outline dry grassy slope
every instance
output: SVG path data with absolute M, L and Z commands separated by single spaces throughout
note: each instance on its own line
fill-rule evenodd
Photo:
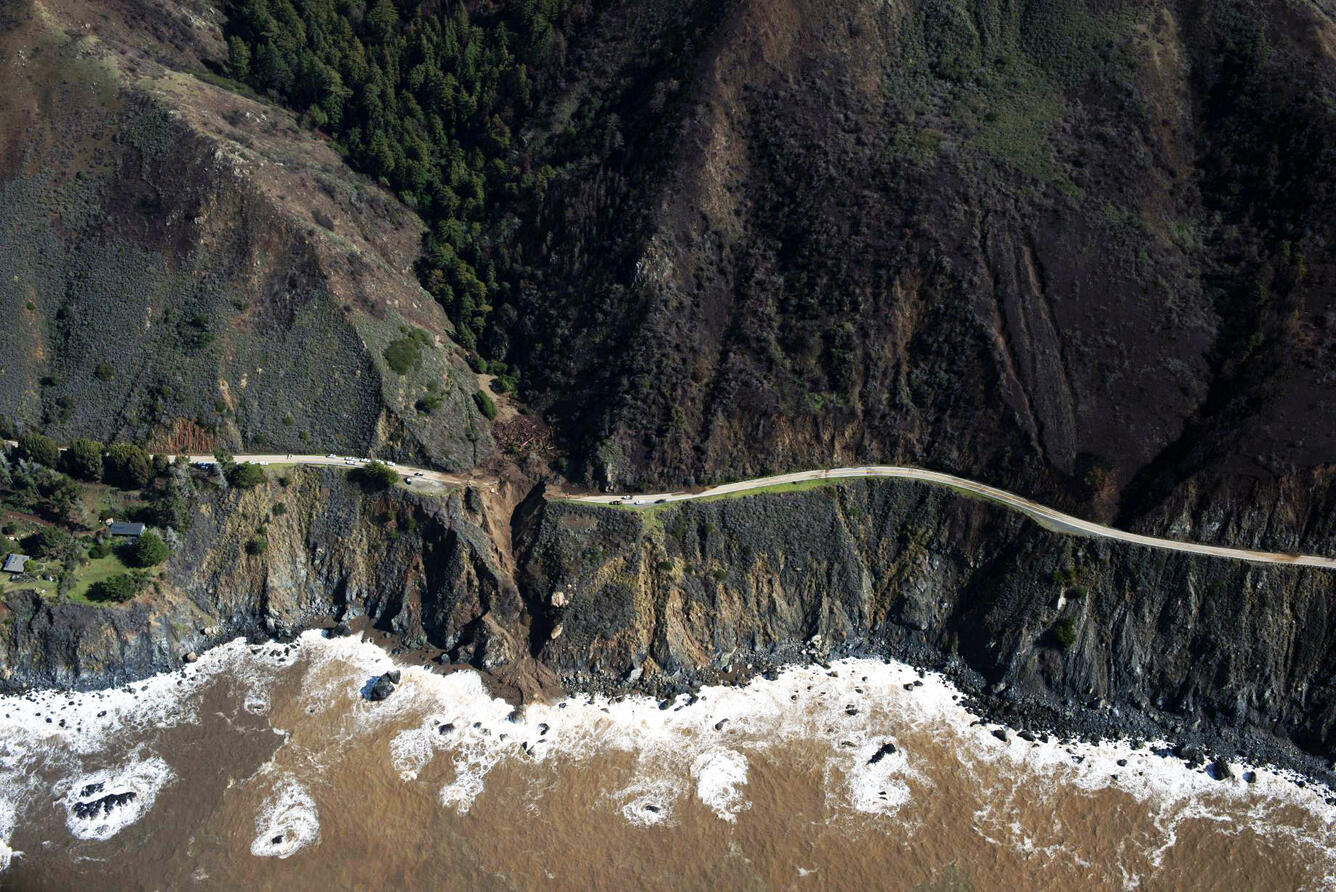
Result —
M 1330 24 L 1315 8 L 1276 2 L 1119 3 L 916 0 L 891 4 L 846 0 L 744 0 L 663 80 L 682 105 L 662 123 L 630 101 L 618 108 L 625 147 L 609 150 L 587 180 L 600 184 L 552 201 L 589 261 L 567 275 L 585 284 L 577 300 L 601 308 L 555 357 L 546 331 L 534 328 L 549 357 L 528 379 L 548 384 L 552 406 L 604 406 L 606 412 L 582 419 L 591 477 L 617 487 L 688 482 L 869 460 L 925 464 L 1024 488 L 1050 501 L 1139 522 L 1191 480 L 1197 491 L 1220 492 L 1218 477 L 1266 502 L 1325 476 L 1336 447 L 1336 408 L 1330 385 L 1334 322 L 1330 166 L 1315 149 L 1336 132 L 1319 96 L 1333 96 Z M 1220 87 L 1226 47 L 1254 23 L 1268 46 L 1260 70 L 1238 89 Z M 572 65 L 623 64 L 573 39 Z M 620 255 L 601 254 L 616 223 L 635 231 Z M 1286 239 L 1307 259 L 1301 282 L 1288 282 L 1296 265 L 1282 256 Z M 1319 187 L 1311 205 L 1293 198 L 1305 175 Z M 1259 281 L 1270 295 L 1260 308 L 1248 296 Z M 644 177 L 657 153 L 668 155 L 660 174 Z M 566 70 L 575 93 L 593 82 Z
M 218 445 L 237 449 L 373 451 L 458 468 L 473 467 L 492 453 L 490 432 L 471 399 L 476 384 L 449 338 L 450 324 L 412 275 L 422 223 L 390 197 L 349 171 L 330 147 L 297 125 L 286 112 L 213 86 L 193 74 L 220 52 L 219 11 L 206 2 L 171 4 L 142 0 L 105 4 L 66 0 L 33 0 L 10 11 L 0 38 L 0 211 L 0 301 L 17 334 L 0 344 L 2 414 L 60 437 L 82 434 L 143 440 L 158 448 L 196 451 Z M 402 377 L 385 366 L 383 349 L 409 325 L 426 329 L 434 340 L 418 367 Z M 434 386 L 445 392 L 442 406 L 428 416 L 413 407 Z

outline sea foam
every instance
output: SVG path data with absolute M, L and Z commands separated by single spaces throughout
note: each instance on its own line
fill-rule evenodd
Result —
M 319 840 L 319 821 L 316 805 L 308 789 L 294 779 L 286 778 L 280 785 L 279 790 L 265 802 L 256 818 L 257 834 L 251 845 L 251 853 L 258 857 L 274 857 L 285 859 Z
M 113 768 L 106 768 L 67 779 L 57 784 L 54 792 L 62 798 L 66 813 L 66 824 L 72 835 L 84 840 L 106 840 L 143 817 L 151 809 L 159 791 L 174 775 L 164 759 L 154 756 Z
M 441 675 L 420 667 L 402 667 L 403 681 L 387 701 L 372 703 L 361 695 L 368 680 L 396 665 L 392 657 L 372 642 L 354 637 L 328 639 L 309 631 L 294 646 L 229 644 L 209 652 L 190 668 L 113 691 L 90 694 L 44 694 L 0 699 L 0 785 L 11 812 L 0 814 L 1 866 L 26 802 L 39 793 L 27 771 L 31 761 L 70 760 L 65 796 L 92 783 L 81 762 L 114 739 L 199 718 L 194 713 L 202 685 L 222 675 L 240 682 L 243 703 L 270 711 L 270 690 L 283 669 L 297 667 L 297 714 L 325 714 L 319 752 L 303 752 L 303 759 L 319 765 L 391 728 L 386 758 L 404 783 L 414 783 L 437 758 L 453 768 L 453 778 L 439 789 L 439 802 L 448 810 L 465 813 L 485 791 L 488 774 L 505 759 L 540 765 L 553 760 L 572 761 L 615 752 L 633 754 L 633 776 L 603 797 L 607 807 L 638 828 L 672 826 L 687 796 L 727 823 L 746 820 L 751 763 L 783 746 L 817 747 L 830 819 L 875 820 L 900 813 L 933 787 L 923 742 L 959 754 L 959 771 L 981 783 L 1001 771 L 1010 780 L 974 815 L 977 834 L 1036 857 L 1081 859 L 1082 855 L 1015 822 L 1009 797 L 1117 789 L 1149 805 L 1159 837 L 1145 841 L 1155 863 L 1175 843 L 1178 824 L 1187 819 L 1242 819 L 1261 836 L 1288 836 L 1328 864 L 1336 863 L 1336 812 L 1313 786 L 1303 787 L 1284 772 L 1253 767 L 1255 783 L 1244 782 L 1241 763 L 1222 781 L 1169 757 L 1165 741 L 1138 748 L 1126 741 L 1041 743 L 1003 734 L 961 705 L 962 695 L 943 676 L 891 661 L 848 659 L 827 666 L 794 666 L 742 686 L 709 686 L 666 703 L 639 696 L 580 695 L 518 709 L 488 693 L 479 675 L 468 670 Z M 319 824 L 311 794 L 294 774 L 261 806 L 252 850 L 258 855 L 285 857 L 319 840 Z M 104 770 L 108 780 L 136 787 L 136 805 L 95 822 L 71 821 L 69 831 L 84 838 L 104 838 L 144 815 L 171 771 L 159 758 Z M 1304 828 L 1276 816 L 1295 807 L 1311 817 Z

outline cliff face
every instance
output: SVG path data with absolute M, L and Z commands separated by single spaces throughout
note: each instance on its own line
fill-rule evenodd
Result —
M 167 564 L 164 578 L 153 591 L 126 605 L 105 607 L 48 603 L 35 596 L 17 595 L 6 604 L 0 650 L 5 686 L 100 688 L 180 666 L 183 655 L 241 635 L 290 636 L 318 623 L 364 616 L 402 635 L 408 647 L 430 643 L 468 657 L 486 616 L 521 631 L 520 602 L 509 575 L 501 570 L 484 515 L 467 507 L 464 493 L 423 497 L 397 489 L 368 495 L 339 472 L 292 472 L 287 487 L 275 482 L 254 489 L 207 492 L 200 497 L 196 520 Z M 257 537 L 268 544 L 261 554 L 246 546 Z M 506 652 L 507 642 L 493 639 L 493 652 Z M 467 500 L 481 508 L 476 494 Z
M 281 109 L 228 91 L 209 81 L 204 62 L 223 53 L 219 12 L 207 3 L 129 2 L 110 11 L 71 0 L 22 0 L 0 13 L 0 304 L 9 334 L 0 341 L 0 412 L 9 423 L 65 438 L 132 439 L 164 452 L 336 450 L 384 454 L 463 470 L 488 458 L 492 449 L 489 427 L 472 400 L 478 384 L 450 339 L 451 325 L 411 272 L 423 224 L 382 189 L 349 170 L 330 146 Z M 385 360 L 386 347 L 417 329 L 423 332 L 413 363 L 395 370 Z
M 1330 573 L 1200 558 L 1050 533 L 1008 511 L 943 490 L 904 482 L 862 482 L 816 489 L 628 512 L 554 503 L 522 535 L 522 589 L 534 607 L 537 655 L 577 687 L 602 679 L 650 684 L 721 678 L 791 659 L 837 652 L 879 653 L 968 670 L 976 693 L 1001 693 L 999 707 L 1097 705 L 1109 728 L 1118 712 L 1154 717 L 1164 727 L 1201 727 L 1286 736 L 1308 751 L 1331 754 L 1336 743 L 1336 690 L 1329 682 L 1336 663 L 1336 586 Z
M 336 471 L 306 470 L 254 490 L 202 491 L 196 515 L 156 591 L 116 608 L 53 604 L 20 594 L 0 609 L 0 663 L 6 688 L 107 686 L 179 666 L 183 654 L 241 634 L 286 635 L 323 621 L 367 615 L 381 629 L 397 631 L 408 646 L 433 645 L 529 696 L 551 686 L 663 693 L 838 654 L 886 655 L 945 669 L 1000 717 L 1108 734 L 1199 733 L 1275 759 L 1305 752 L 1336 756 L 1336 584 L 1326 571 L 1244 564 L 1055 534 L 996 506 L 943 489 L 901 481 L 867 481 L 634 511 L 546 501 L 535 493 L 510 516 L 494 497 L 473 490 L 433 496 L 399 489 L 367 494 Z M 262 554 L 246 547 L 258 534 L 269 544 Z

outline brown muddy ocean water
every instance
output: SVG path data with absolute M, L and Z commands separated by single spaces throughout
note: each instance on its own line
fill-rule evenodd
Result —
M 472 672 L 442 676 L 407 668 L 400 689 L 383 704 L 363 700 L 362 687 L 393 661 L 372 643 L 307 634 L 292 646 L 230 644 L 183 671 L 103 694 L 0 700 L 0 876 L 5 889 L 245 888 L 250 889 L 1320 889 L 1336 884 L 1336 812 L 1314 791 L 1266 769 L 1219 780 L 1156 752 L 1157 745 L 1029 743 L 1010 733 L 1004 743 L 958 704 L 949 683 L 900 664 L 859 659 L 787 672 L 740 688 L 707 689 L 664 710 L 651 700 L 577 697 L 513 714 L 510 705 L 488 696 Z

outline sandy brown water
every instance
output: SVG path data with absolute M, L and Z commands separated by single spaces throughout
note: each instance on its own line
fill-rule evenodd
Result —
M 0 877 L 3 888 L 517 889 L 1328 889 L 1336 868 L 1335 812 L 1316 793 L 1263 768 L 1249 784 L 1239 764 L 1232 779 L 1217 780 L 1149 747 L 999 741 L 963 709 L 947 682 L 909 667 L 864 660 L 795 670 L 739 688 L 705 689 L 697 702 L 661 709 L 653 701 L 576 698 L 511 715 L 511 706 L 488 696 L 472 672 L 440 677 L 414 667 L 388 701 L 370 704 L 359 692 L 393 661 L 372 643 L 307 634 L 293 647 L 228 645 L 181 672 L 110 694 L 0 701 L 0 836 L 18 853 Z M 72 817 L 75 803 L 126 790 L 137 793 L 131 804 L 87 820 Z

